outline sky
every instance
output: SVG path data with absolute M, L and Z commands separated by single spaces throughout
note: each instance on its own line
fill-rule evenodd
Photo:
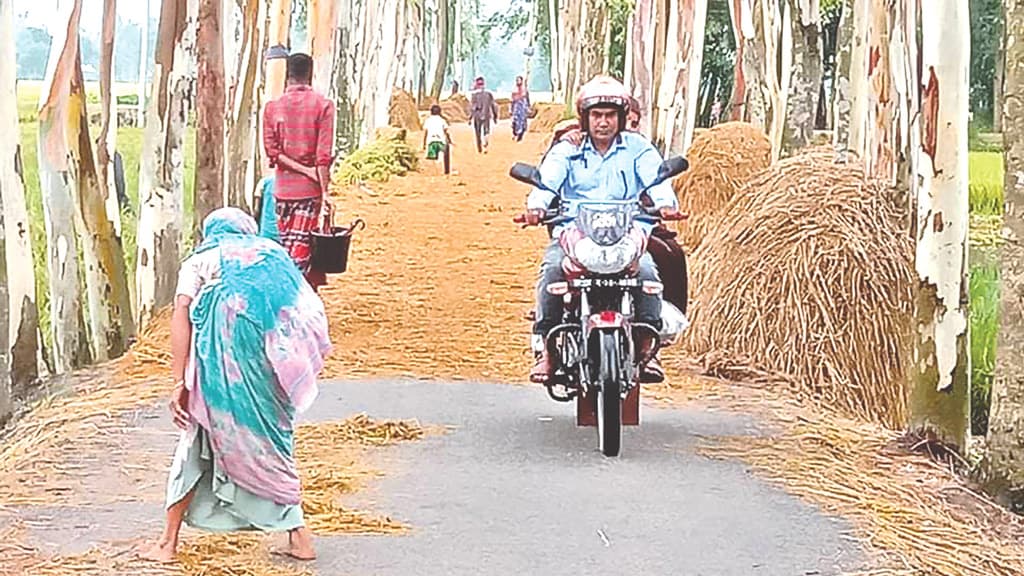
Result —
M 45 28 L 52 24 L 59 5 L 70 7 L 71 0 L 14 0 L 13 4 L 15 17 L 26 13 L 29 25 Z M 117 13 L 121 18 L 140 24 L 144 21 L 147 2 L 149 2 L 151 11 L 150 16 L 154 19 L 158 18 L 161 0 L 122 0 L 117 3 Z M 102 22 L 103 0 L 83 0 L 82 27 L 90 32 L 99 32 Z

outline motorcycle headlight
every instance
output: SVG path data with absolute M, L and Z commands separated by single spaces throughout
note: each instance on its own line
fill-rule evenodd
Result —
M 592 273 L 601 274 L 614 274 L 625 270 L 638 256 L 642 247 L 635 239 L 633 234 L 624 237 L 618 242 L 609 246 L 603 246 L 588 237 L 581 238 L 575 245 L 573 257 L 579 264 Z

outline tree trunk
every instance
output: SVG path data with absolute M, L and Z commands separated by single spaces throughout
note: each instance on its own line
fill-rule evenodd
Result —
M 869 56 L 867 74 L 869 79 L 870 93 L 867 110 L 867 131 L 865 140 L 866 146 L 864 156 L 868 173 L 887 182 L 894 183 L 895 175 L 895 145 L 893 141 L 894 113 L 894 105 L 892 91 L 892 70 L 890 54 L 891 30 L 894 26 L 888 10 L 888 0 L 873 0 L 872 5 L 868 52 Z
M 189 114 L 193 108 L 198 0 L 163 0 L 155 54 L 152 95 L 149 101 L 140 162 L 139 189 L 140 210 L 137 237 L 138 248 L 136 277 L 137 321 L 140 327 L 147 324 L 155 310 L 172 303 L 180 260 L 180 245 L 184 223 L 182 214 L 184 193 L 184 140 Z
M 990 489 L 1000 501 L 1020 511 L 1024 505 L 1024 177 L 1024 38 L 1024 3 L 1020 0 L 1004 0 L 1005 52 L 1005 81 L 1007 89 L 1002 113 L 1004 126 L 1004 196 L 1005 200 L 1004 229 L 1009 234 L 1001 248 L 1001 298 L 1000 319 L 987 442 L 988 453 L 984 466 Z
M 765 79 L 766 92 L 765 97 L 769 139 L 772 145 L 772 158 L 776 160 L 780 157 L 786 120 L 786 111 L 791 75 L 793 51 L 792 32 L 792 12 L 787 5 L 782 6 L 771 0 L 760 1 L 764 49 L 764 69 L 762 73 Z
M 771 30 L 765 27 L 763 0 L 741 0 L 740 19 L 744 45 L 742 67 L 747 90 L 744 105 L 745 120 L 767 133 L 769 129 L 771 119 L 769 78 L 766 72 L 768 68 L 767 37 Z
M 435 100 L 439 99 L 443 87 L 448 65 L 449 33 L 449 15 L 448 0 L 439 0 L 437 15 L 437 62 L 435 67 L 430 95 Z
M 629 80 L 628 84 L 634 96 L 639 101 L 642 111 L 640 130 L 643 134 L 653 135 L 652 119 L 655 102 L 655 88 L 653 76 L 653 64 L 654 58 L 656 10 L 655 0 L 637 0 L 630 22 L 631 32 L 631 42 L 627 57 L 631 61 Z
M 89 363 L 88 343 L 82 316 L 82 300 L 79 287 L 79 252 L 75 227 L 78 175 L 71 160 L 70 144 L 78 142 L 78 134 L 67 134 L 80 115 L 70 112 L 71 87 L 76 78 L 75 70 L 78 65 L 79 26 L 81 10 L 81 0 L 61 5 L 58 12 L 58 22 L 67 22 L 66 28 L 56 26 L 40 103 L 38 147 L 39 174 L 44 204 L 50 286 L 50 313 L 53 336 L 53 363 L 55 372 L 61 374 Z
M 746 86 L 744 74 L 744 51 L 747 44 L 744 39 L 742 15 L 744 10 L 745 0 L 728 0 L 730 19 L 733 29 L 736 52 L 734 64 L 734 73 L 733 90 L 730 101 L 731 109 L 727 116 L 734 121 L 738 121 L 744 118 L 746 91 Z
M 657 119 L 657 128 L 654 139 L 667 153 L 682 154 L 691 142 L 695 123 L 700 81 L 707 7 L 707 0 L 669 0 L 663 65 L 657 95 L 658 112 Z
M 120 245 L 122 228 L 121 213 L 113 173 L 113 156 L 116 149 L 116 141 L 118 122 L 116 99 L 112 95 L 114 55 L 115 51 L 116 7 L 117 0 L 105 0 L 101 35 L 100 90 L 102 111 L 100 132 L 97 141 L 97 167 L 99 171 L 101 183 L 106 195 L 106 206 L 107 214 L 111 221 L 117 241 Z
M 26 206 L 19 142 L 19 131 L 15 87 L 16 68 L 12 13 L 12 0 L 0 0 L 0 133 L 9 134 L 7 138 L 0 138 L 0 222 L 0 251 L 6 263 L 0 262 L 0 275 L 7 275 L 1 282 L 7 295 L 0 294 L 0 308 L 6 314 L 0 327 L 0 355 L 6 356 L 6 363 L 0 363 L 0 372 L 8 371 L 11 388 L 23 391 L 38 378 L 39 332 L 30 228 Z M 5 392 L 0 384 L 0 396 Z M 0 415 L 5 411 L 0 405 Z
M 197 153 L 195 173 L 193 237 L 199 239 L 203 221 L 207 215 L 224 204 L 224 183 L 223 179 L 225 103 L 225 73 L 221 29 L 223 21 L 222 14 L 222 0 L 199 0 L 199 11 L 197 45 L 197 77 L 196 92 L 197 98 L 196 131 Z
M 256 134 L 257 152 L 262 151 L 262 114 L 267 102 L 277 98 L 283 93 L 285 85 L 286 69 L 286 60 L 281 57 L 269 60 L 263 60 L 264 70 L 264 80 L 262 84 L 262 92 Z M 282 46 L 286 47 L 290 45 L 291 7 L 291 0 L 269 0 L 268 9 L 269 24 L 266 43 L 269 46 Z M 262 176 L 267 177 L 273 174 L 266 158 L 261 155 L 261 162 Z
M 337 2 L 330 0 L 308 0 L 308 18 L 309 41 L 314 62 L 313 88 L 325 96 L 330 94 L 334 64 L 335 35 L 337 30 L 338 8 Z
M 998 29 L 997 53 L 995 59 L 995 66 L 993 84 L 993 106 L 992 110 L 993 118 L 993 131 L 996 133 L 1002 133 L 1003 129 L 1003 115 L 1005 95 L 1004 90 L 1006 64 L 1005 60 L 1006 46 L 1005 19 L 1003 26 Z
M 464 74 L 463 31 L 463 5 L 466 0 L 451 0 L 454 4 L 455 12 L 455 16 L 453 24 L 454 28 L 454 42 L 453 46 L 454 54 L 454 79 L 462 86 L 465 80 Z M 531 7 L 535 14 L 539 7 Z M 532 47 L 532 40 L 530 43 Z
M 789 156 L 810 144 L 814 131 L 823 73 L 823 62 L 819 0 L 789 0 L 789 10 L 791 11 L 792 51 L 793 64 L 788 82 L 789 88 L 786 104 L 785 125 L 782 144 L 782 155 Z
M 851 98 L 850 89 L 854 28 L 853 23 L 857 13 L 851 11 L 856 9 L 856 5 L 851 6 L 850 2 L 844 1 L 841 5 L 840 23 L 837 29 L 835 68 L 833 83 L 833 95 L 830 110 L 832 117 L 833 134 L 832 143 L 837 152 L 844 156 L 849 147 L 850 116 Z
M 970 30 L 966 0 L 932 0 L 922 15 L 922 57 L 923 75 L 922 137 L 918 153 L 918 175 L 921 185 L 917 194 L 918 236 L 916 266 L 919 282 L 915 308 L 915 350 L 914 383 L 911 395 L 911 429 L 934 437 L 961 451 L 965 450 L 969 419 L 969 371 L 967 310 L 968 174 L 968 133 Z
M 565 84 L 562 72 L 562 61 L 563 55 L 561 50 L 562 40 L 562 27 L 560 20 L 559 0 L 547 0 L 549 29 L 550 78 L 552 84 L 553 102 L 565 102 Z M 652 0 L 638 0 L 638 3 L 648 2 Z
M 585 15 L 583 3 L 587 0 L 560 0 L 561 14 L 560 38 L 561 42 L 560 52 L 561 64 L 561 80 L 563 96 L 562 102 L 568 107 L 574 106 L 576 95 L 579 88 L 587 79 L 582 78 L 583 70 L 583 51 L 581 31 L 582 19 Z
M 849 94 L 850 106 L 847 140 L 844 150 L 854 150 L 861 158 L 865 155 L 868 127 L 868 115 L 871 87 L 869 79 L 869 65 L 871 57 L 869 49 L 869 37 L 875 0 L 853 0 L 851 49 Z
M 226 142 L 227 152 L 226 173 L 227 204 L 252 211 L 256 175 L 252 165 L 256 157 L 258 113 L 256 98 L 261 82 L 262 58 L 266 18 L 262 8 L 266 4 L 261 0 L 245 0 L 242 16 L 242 31 L 241 44 L 237 51 L 239 55 L 228 100 L 230 109 L 227 119 Z M 329 79 L 330 73 L 329 69 L 324 75 Z
M 597 75 L 604 73 L 610 46 L 606 37 L 610 34 L 610 18 L 605 0 L 582 0 L 581 5 L 581 27 L 583 31 L 581 41 L 581 47 L 582 61 L 580 67 L 581 72 L 580 77 L 581 82 L 585 82 Z

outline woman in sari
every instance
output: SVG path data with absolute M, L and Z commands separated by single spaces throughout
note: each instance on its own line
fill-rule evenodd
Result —
M 296 416 L 310 407 L 318 392 L 316 380 L 331 346 L 323 303 L 310 287 L 284 248 L 272 240 L 258 236 L 255 220 L 237 208 L 220 208 L 204 220 L 203 241 L 180 269 L 171 330 L 174 386 L 170 405 L 173 421 L 182 431 L 168 479 L 166 526 L 161 539 L 143 557 L 163 562 L 174 561 L 181 522 L 209 531 L 263 530 L 288 532 L 288 547 L 280 552 L 304 561 L 316 558 L 311 536 L 304 523 L 300 499 L 300 483 L 294 458 L 294 425 Z
M 516 89 L 512 92 L 511 99 L 511 106 L 512 128 L 515 141 L 521 141 L 527 130 L 529 106 L 529 94 L 522 76 L 516 77 Z

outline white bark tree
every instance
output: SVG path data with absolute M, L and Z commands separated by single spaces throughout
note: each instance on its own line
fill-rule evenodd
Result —
M 75 227 L 77 196 L 77 170 L 71 160 L 70 148 L 72 137 L 65 132 L 79 116 L 70 110 L 71 89 L 78 63 L 78 34 L 81 9 L 80 0 L 59 6 L 56 22 L 67 22 L 66 27 L 56 24 L 40 102 L 38 148 L 39 175 L 44 203 L 44 222 L 47 234 L 47 256 L 50 284 L 50 312 L 53 341 L 52 359 L 55 372 L 61 374 L 89 363 L 88 342 L 82 316 L 82 300 L 78 275 L 79 261 Z
M 310 50 L 314 63 L 314 71 L 313 88 L 322 94 L 327 95 L 331 93 L 332 81 L 332 73 L 334 69 L 334 61 L 335 37 L 338 25 L 339 4 L 332 0 L 308 0 L 308 23 Z
M 193 107 L 195 75 L 198 0 L 163 0 L 155 56 L 152 96 L 149 100 L 140 164 L 139 187 L 140 210 L 137 237 L 138 246 L 136 278 L 137 320 L 140 327 L 145 325 L 156 310 L 171 303 L 180 260 L 180 244 L 184 227 L 183 210 L 184 188 L 184 139 L 189 115 Z
M 656 92 L 657 96 L 656 127 L 654 138 L 668 152 L 679 154 L 686 150 L 692 140 L 699 94 L 707 8 L 707 0 L 669 0 L 667 25 L 664 38 L 665 48 L 659 85 Z
M 286 71 L 286 60 L 279 58 L 263 61 L 264 70 L 257 124 L 256 150 L 261 159 L 262 177 L 271 176 L 273 172 L 270 168 L 266 158 L 262 154 L 262 124 L 263 110 L 268 102 L 279 97 L 284 92 Z M 267 32 L 266 46 L 282 46 L 287 47 L 290 43 L 291 11 L 291 0 L 269 0 L 268 9 L 269 26 Z
M 68 89 L 71 121 L 66 130 L 70 165 L 77 185 L 77 220 L 83 258 L 88 311 L 89 340 L 93 360 L 98 362 L 119 356 L 126 350 L 128 341 L 135 333 L 122 244 L 115 233 L 114 219 L 119 217 L 119 209 L 112 215 L 108 214 L 109 189 L 98 165 L 89 133 L 84 79 L 81 67 L 81 57 L 78 53 Z M 106 87 L 105 114 L 109 114 L 113 47 L 114 6 L 106 5 L 105 11 L 104 35 L 109 34 L 109 42 L 105 42 L 104 56 L 111 61 L 100 69 L 109 76 L 101 76 L 101 85 Z M 109 117 L 104 125 L 109 134 L 110 122 Z M 116 192 L 114 202 L 116 210 Z
M 984 465 L 990 490 L 1005 504 L 1019 510 L 1024 504 L 1024 0 L 1004 0 L 1004 23 L 1005 35 L 1004 64 L 1005 86 L 1002 115 L 1004 142 L 1004 194 L 1005 200 L 1004 229 L 1008 236 L 1001 248 L 1001 304 L 995 375 L 992 390 L 987 443 L 988 452 Z
M 970 365 L 968 351 L 967 289 L 968 195 L 968 134 L 970 35 L 967 0 L 932 0 L 922 14 L 922 136 L 917 153 L 917 174 L 920 184 L 917 193 L 917 227 L 916 271 L 919 279 L 915 310 L 915 345 L 911 404 L 911 429 L 932 436 L 960 450 L 965 450 L 969 419 Z
M 789 75 L 782 81 L 788 85 L 785 107 L 786 111 L 782 143 L 782 153 L 788 156 L 809 145 L 814 131 L 823 74 L 823 54 L 819 0 L 788 0 L 787 11 L 787 28 L 784 32 L 783 55 L 790 54 Z
M 559 5 L 561 0 L 547 0 L 549 32 L 550 75 L 552 86 L 553 100 L 557 102 L 564 102 L 566 98 L 565 93 L 565 79 L 563 71 L 563 61 L 564 57 L 562 49 L 563 22 L 561 20 Z M 653 0 L 637 0 L 639 3 L 650 2 Z
M 102 111 L 100 131 L 96 143 L 97 166 L 102 186 L 106 195 L 106 210 L 115 234 L 116 240 L 120 245 L 122 227 L 121 214 L 113 172 L 113 160 L 116 147 L 118 120 L 116 99 L 113 95 L 113 91 L 116 15 L 117 0 L 105 0 L 101 35 L 100 90 Z
M 630 40 L 627 53 L 628 69 L 625 80 L 628 88 L 641 105 L 642 112 L 640 131 L 645 134 L 653 134 L 652 120 L 656 97 L 654 71 L 657 8 L 655 0 L 636 0 L 628 25 L 630 30 Z
M 266 3 L 262 0 L 243 0 L 235 14 L 239 16 L 237 28 L 241 33 L 236 42 L 225 45 L 232 49 L 224 53 L 237 55 L 225 69 L 230 72 L 227 94 L 227 103 L 225 181 L 226 205 L 251 209 L 256 178 L 258 106 L 257 96 L 262 80 L 262 59 L 267 20 L 265 12 Z M 330 70 L 324 75 L 329 77 Z
M 0 132 L 10 136 L 0 139 L 0 219 L 4 223 L 0 232 L 0 250 L 5 256 L 5 265 L 0 263 L 0 274 L 6 273 L 5 287 L 6 298 L 0 297 L 0 307 L 8 310 L 0 331 L 0 338 L 6 344 L 0 348 L 0 354 L 6 355 L 7 363 L 0 370 L 9 370 L 11 387 L 16 390 L 23 388 L 38 378 L 39 331 L 30 230 L 26 205 L 19 142 L 19 132 L 15 86 L 16 68 L 12 13 L 12 0 L 0 0 Z

